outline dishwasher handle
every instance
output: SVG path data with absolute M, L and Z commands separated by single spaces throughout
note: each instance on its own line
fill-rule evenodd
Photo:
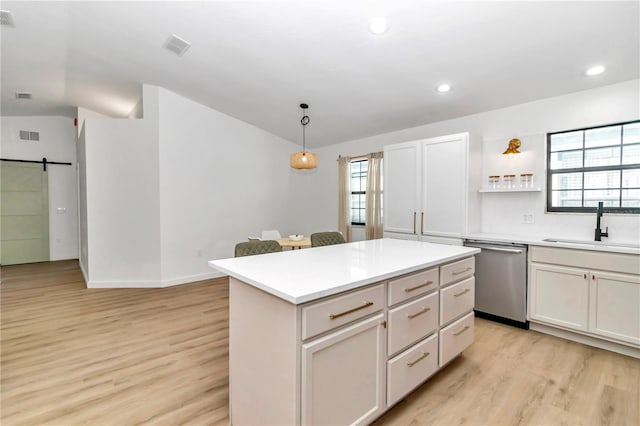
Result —
M 519 249 L 502 248 L 494 247 L 480 247 L 482 250 L 495 251 L 510 253 L 519 254 L 523 253 L 523 251 Z

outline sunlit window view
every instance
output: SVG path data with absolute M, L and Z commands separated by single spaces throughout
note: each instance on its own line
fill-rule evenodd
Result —
M 604 206 L 610 213 L 640 213 L 640 121 L 550 134 L 547 139 L 548 167 L 547 185 L 548 193 L 548 211 L 594 211 L 599 201 L 604 202 Z
M 368 160 L 361 160 L 351 162 L 351 220 L 352 224 L 361 225 L 365 225 L 366 216 L 365 212 L 366 204 L 366 194 L 368 165 Z

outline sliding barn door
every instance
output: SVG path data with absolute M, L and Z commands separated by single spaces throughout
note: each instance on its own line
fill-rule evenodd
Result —
M 48 200 L 48 183 L 47 172 L 43 171 L 42 165 L 35 164 L 0 162 L 0 251 L 0 264 L 7 265 L 45 261 L 49 261 L 49 223 Z

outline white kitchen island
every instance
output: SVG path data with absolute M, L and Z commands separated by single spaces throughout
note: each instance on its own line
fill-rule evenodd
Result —
M 233 425 L 366 424 L 374 420 L 473 343 L 474 257 L 479 249 L 402 240 L 382 239 L 293 251 L 211 261 L 209 265 L 230 275 L 229 349 L 230 353 L 230 418 Z

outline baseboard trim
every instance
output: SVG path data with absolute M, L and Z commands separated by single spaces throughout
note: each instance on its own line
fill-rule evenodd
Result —
M 213 272 L 182 277 L 158 281 L 88 281 L 83 271 L 87 285 L 87 288 L 162 288 L 191 283 L 225 276 L 225 274 L 217 271 Z
M 554 327 L 530 321 L 530 330 L 536 331 L 573 341 L 607 350 L 640 359 L 640 348 L 636 348 L 629 346 L 585 335 Z

